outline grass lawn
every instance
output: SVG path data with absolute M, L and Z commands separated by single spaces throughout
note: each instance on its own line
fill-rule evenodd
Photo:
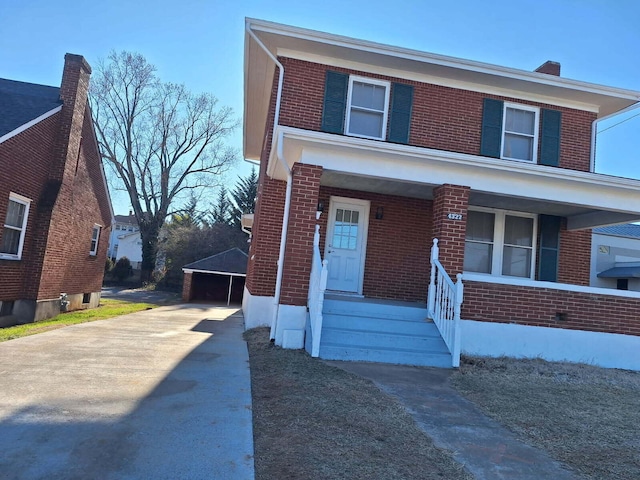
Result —
M 640 372 L 598 368 L 588 365 L 512 359 L 467 358 L 462 360 L 460 370 L 452 378 L 452 385 L 489 415 L 517 434 L 523 441 L 546 450 L 551 456 L 571 467 L 586 479 L 640 479 Z
M 0 342 L 55 329 L 71 325 L 109 318 L 136 312 L 153 308 L 158 305 L 147 303 L 134 303 L 120 300 L 110 299 L 101 299 L 99 307 L 93 309 L 79 310 L 66 313 L 62 313 L 50 319 L 44 321 L 14 326 L 4 328 L 0 328 Z
M 383 393 L 371 382 L 312 358 L 301 350 L 285 350 L 269 343 L 269 329 L 259 328 L 245 332 L 249 350 L 252 386 L 256 480 L 312 479 L 369 480 L 419 479 L 423 480 L 442 479 L 472 479 L 473 477 L 446 452 L 435 447 L 430 439 L 415 423 L 410 415 L 391 397 Z

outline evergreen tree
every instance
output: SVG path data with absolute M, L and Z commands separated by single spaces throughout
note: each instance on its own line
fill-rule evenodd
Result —
M 231 215 L 232 224 L 237 228 L 241 228 L 241 215 L 247 213 L 254 213 L 255 209 L 255 201 L 257 196 L 258 178 L 254 167 L 248 176 L 244 178 L 239 178 L 235 188 L 231 193 L 233 204 Z
M 212 206 L 209 217 L 212 224 L 225 224 L 229 225 L 232 223 L 231 218 L 231 213 L 233 206 L 228 197 L 228 194 L 226 189 L 223 185 L 218 192 L 218 196 L 215 203 Z

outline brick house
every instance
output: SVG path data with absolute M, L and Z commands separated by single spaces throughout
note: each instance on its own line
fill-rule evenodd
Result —
M 3 222 L 0 234 L 0 326 L 42 320 L 60 312 L 60 294 L 68 294 L 69 309 L 96 307 L 99 302 L 111 221 L 113 214 L 87 99 L 91 69 L 82 56 L 67 54 L 60 88 L 0 79 L 0 218 Z
M 276 344 L 292 348 L 307 348 L 313 355 L 328 358 L 446 366 L 456 365 L 460 353 L 487 355 L 538 356 L 549 359 L 593 362 L 604 366 L 640 369 L 640 294 L 589 287 L 591 228 L 640 220 L 640 181 L 594 173 L 595 133 L 598 121 L 639 105 L 640 92 L 585 83 L 560 77 L 560 65 L 551 61 L 530 72 L 395 47 L 257 20 L 247 19 L 245 41 L 244 157 L 260 162 L 260 177 L 243 304 L 246 326 L 269 325 Z M 435 238 L 440 250 L 430 263 Z

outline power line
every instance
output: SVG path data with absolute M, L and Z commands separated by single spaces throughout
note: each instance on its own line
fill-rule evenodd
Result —
M 603 133 L 604 132 L 627 121 L 633 118 L 640 116 L 640 113 L 636 113 L 636 114 L 629 117 L 621 121 L 602 130 L 597 132 L 597 134 Z

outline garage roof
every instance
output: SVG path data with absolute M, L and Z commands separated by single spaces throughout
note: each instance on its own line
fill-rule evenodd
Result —
M 182 270 L 189 270 L 201 272 L 222 273 L 242 275 L 246 275 L 248 255 L 240 249 L 236 247 L 209 257 L 193 262 L 184 266 Z

